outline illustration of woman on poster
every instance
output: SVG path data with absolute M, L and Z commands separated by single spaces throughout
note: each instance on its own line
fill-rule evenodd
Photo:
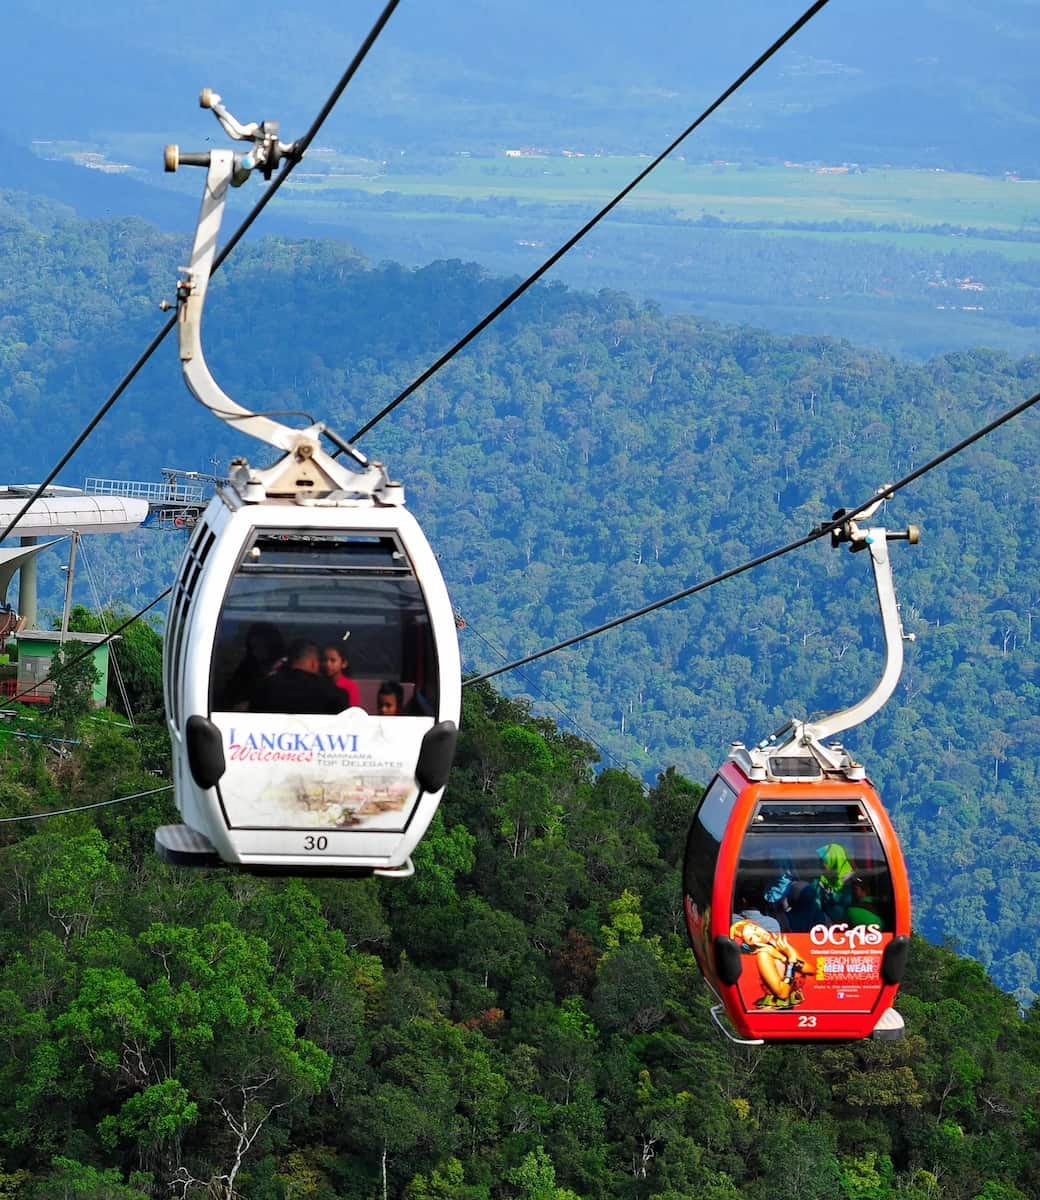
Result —
M 740 946 L 743 953 L 754 955 L 764 994 L 756 1003 L 756 1007 L 793 1009 L 804 1001 L 804 996 L 797 979 L 804 973 L 804 963 L 797 951 L 782 934 L 769 932 L 752 920 L 742 919 L 732 925 L 731 936 Z

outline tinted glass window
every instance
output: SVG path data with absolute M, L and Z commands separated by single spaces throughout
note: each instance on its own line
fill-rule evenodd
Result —
M 764 915 L 766 928 L 805 933 L 818 924 L 877 924 L 884 932 L 893 929 L 893 897 L 890 873 L 881 843 L 862 804 L 814 801 L 778 803 L 765 800 L 758 806 L 742 845 L 733 898 L 733 917 Z
M 253 710 L 259 690 L 266 711 L 270 711 L 271 680 L 293 666 L 288 660 L 303 642 L 316 647 L 323 675 L 337 664 L 332 649 L 345 661 L 345 670 L 327 676 L 356 704 L 375 715 L 380 684 L 387 680 L 400 685 L 400 713 L 427 716 L 437 709 L 437 666 L 431 628 L 421 589 L 408 559 L 394 536 L 264 531 L 246 549 L 227 592 L 218 627 L 211 673 L 211 704 L 214 711 Z M 293 705 L 292 711 L 328 711 L 319 688 L 313 706 Z M 294 697 L 309 696 L 310 688 L 292 688 Z
M 687 842 L 684 866 L 684 889 L 702 913 L 709 906 L 720 845 L 736 799 L 736 794 L 718 775 L 707 790 L 694 819 Z

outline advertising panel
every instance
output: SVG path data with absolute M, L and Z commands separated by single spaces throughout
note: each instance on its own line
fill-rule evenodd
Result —
M 423 736 L 433 726 L 432 718 L 404 716 L 374 717 L 355 707 L 337 715 L 219 712 L 212 715 L 223 736 L 226 771 L 219 784 L 220 796 L 231 828 L 256 828 L 352 830 L 403 830 L 419 793 L 413 776 Z
M 882 932 L 878 925 L 816 924 L 808 933 L 772 933 L 751 920 L 741 919 L 732 924 L 731 936 L 744 954 L 742 974 L 737 986 L 746 1011 L 789 1011 L 803 1007 L 817 1011 L 870 1012 L 883 985 L 880 974 L 883 952 L 894 935 Z

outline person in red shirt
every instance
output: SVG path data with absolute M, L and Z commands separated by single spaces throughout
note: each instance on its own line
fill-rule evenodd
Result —
M 322 670 L 325 676 L 333 682 L 337 687 L 346 692 L 349 703 L 347 707 L 360 707 L 360 695 L 357 683 L 346 674 L 349 664 L 341 649 L 337 645 L 331 644 L 325 646 L 322 651 Z

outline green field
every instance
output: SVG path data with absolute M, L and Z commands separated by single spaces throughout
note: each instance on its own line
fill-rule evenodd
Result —
M 589 291 L 607 287 L 726 322 L 755 324 L 781 332 L 822 332 L 918 359 L 982 344 L 1018 355 L 1034 353 L 1040 338 L 1040 183 L 939 171 L 878 169 L 852 174 L 822 174 L 808 167 L 696 165 L 670 159 L 633 192 L 600 228 L 553 270 L 558 280 Z M 432 158 L 411 165 L 339 160 L 323 153 L 289 184 L 289 206 L 310 228 L 349 239 L 375 261 L 387 259 L 418 265 L 444 258 L 464 258 L 500 275 L 527 274 L 648 164 L 648 158 Z
M 669 310 L 784 332 L 818 332 L 920 359 L 980 344 L 1026 355 L 1040 346 L 1040 182 L 942 171 L 874 168 L 836 173 L 809 166 L 691 163 L 672 157 L 635 188 L 597 230 L 553 269 L 555 280 L 589 291 L 611 288 L 663 304 Z M 346 241 L 372 263 L 392 260 L 412 267 L 458 257 L 501 277 L 526 276 L 651 163 L 648 156 L 517 156 L 407 152 L 384 162 L 320 145 L 309 152 L 270 211 L 288 236 L 322 236 Z M 152 152 L 158 134 L 106 144 L 66 141 L 35 144 L 37 155 L 103 168 L 127 165 L 142 182 L 184 192 L 186 214 L 197 202 L 197 182 L 188 171 L 173 177 L 156 174 Z
M 1040 234 L 1040 181 L 1015 181 L 948 172 L 874 169 L 860 173 L 825 174 L 809 167 L 746 167 L 734 165 L 693 165 L 669 159 L 624 201 L 626 209 L 668 209 L 683 220 L 712 216 L 724 221 L 783 223 L 853 221 L 907 228 L 942 225 Z M 294 181 L 294 192 L 320 194 L 347 188 L 378 195 L 384 193 L 476 201 L 510 198 L 525 204 L 580 204 L 592 207 L 607 200 L 648 164 L 648 159 L 611 157 L 567 158 L 456 158 L 440 160 L 411 174 L 397 163 L 390 171 L 382 164 L 353 162 L 343 171 L 334 160 L 319 163 L 324 170 Z
M 730 163 L 689 163 L 674 157 L 663 163 L 623 201 L 617 212 L 631 222 L 643 212 L 655 221 L 715 219 L 726 225 L 754 224 L 761 233 L 798 233 L 804 236 L 876 237 L 911 251 L 993 251 L 1014 262 L 1040 259 L 1040 180 L 1017 180 L 936 170 L 872 169 L 841 174 L 806 165 L 759 166 Z M 325 148 L 313 150 L 294 175 L 287 189 L 298 214 L 326 226 L 339 223 L 342 192 L 367 194 L 376 205 L 389 193 L 394 195 L 394 212 L 424 223 L 443 219 L 445 209 L 431 210 L 430 203 L 477 205 L 477 209 L 455 211 L 454 218 L 502 216 L 502 202 L 543 210 L 573 206 L 582 216 L 591 215 L 649 165 L 650 157 L 548 155 L 541 157 L 473 156 L 403 157 L 386 163 Z M 123 137 L 117 145 L 103 147 L 84 142 L 56 141 L 33 146 L 42 157 L 79 161 L 94 156 L 111 165 L 136 162 L 140 144 Z M 868 228 L 827 229 L 819 227 L 848 221 Z M 794 222 L 818 228 L 791 230 Z M 1016 241 L 986 235 L 1016 235 Z M 958 232 L 936 232 L 945 225 Z

